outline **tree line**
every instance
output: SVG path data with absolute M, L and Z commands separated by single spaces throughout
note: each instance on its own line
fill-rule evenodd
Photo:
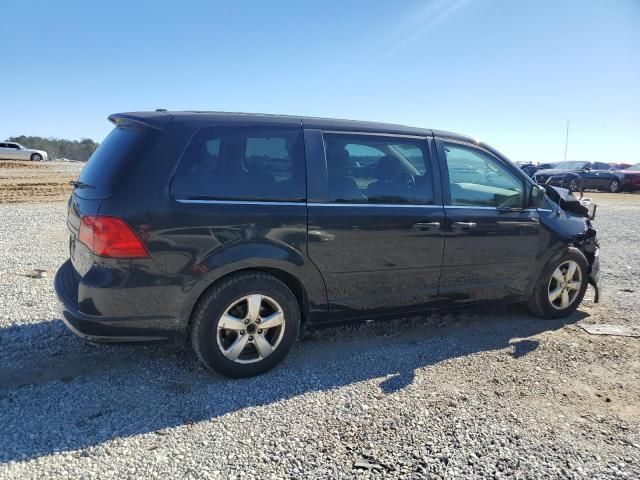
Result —
M 46 138 L 35 136 L 24 136 L 11 137 L 4 141 L 18 143 L 27 148 L 47 151 L 49 159 L 55 159 L 62 158 L 86 162 L 97 148 L 99 144 L 90 139 L 84 138 L 79 141 L 53 138 Z

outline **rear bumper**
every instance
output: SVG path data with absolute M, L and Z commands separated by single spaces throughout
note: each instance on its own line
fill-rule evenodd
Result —
M 81 283 L 81 279 L 69 259 L 57 271 L 54 282 L 56 294 L 60 304 L 62 320 L 73 333 L 89 341 L 100 342 L 129 342 L 165 340 L 176 335 L 171 326 L 175 323 L 168 318 L 130 317 L 114 317 L 99 315 L 91 315 L 83 312 L 78 300 Z

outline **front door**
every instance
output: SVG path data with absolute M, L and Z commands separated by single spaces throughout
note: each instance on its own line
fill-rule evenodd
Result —
M 444 240 L 444 212 L 437 172 L 431 162 L 430 145 L 427 138 L 382 135 L 369 133 L 325 132 L 305 133 L 309 140 L 316 136 L 317 149 L 307 148 L 308 161 L 317 164 L 309 167 L 309 217 L 308 248 L 309 256 L 323 275 L 328 295 L 330 320 L 359 318 L 388 313 L 397 313 L 426 307 L 437 299 Z M 315 175 L 314 170 L 320 163 L 324 170 Z M 324 192 L 316 196 L 315 191 Z
M 533 209 L 523 208 L 526 198 L 524 180 L 515 168 L 488 151 L 474 145 L 462 142 L 438 141 L 438 150 L 444 172 L 445 207 L 447 222 L 447 231 L 440 284 L 440 295 L 454 304 L 472 303 L 483 300 L 495 300 L 521 296 L 525 292 L 540 248 L 541 229 L 537 211 Z
M 585 188 L 602 189 L 608 189 L 611 181 L 618 178 L 610 171 L 610 166 L 601 162 L 595 162 L 590 165 L 591 169 L 581 174 L 582 177 L 585 178 Z
M 15 160 L 19 160 L 24 159 L 21 152 L 20 148 L 16 144 L 10 143 L 6 143 L 7 147 L 6 152 L 8 154 L 8 158 L 14 159 Z

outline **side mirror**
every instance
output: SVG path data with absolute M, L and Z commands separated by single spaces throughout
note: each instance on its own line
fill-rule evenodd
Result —
M 539 185 L 533 185 L 531 188 L 529 200 L 529 206 L 532 208 L 537 208 L 541 206 L 546 193 L 545 189 Z

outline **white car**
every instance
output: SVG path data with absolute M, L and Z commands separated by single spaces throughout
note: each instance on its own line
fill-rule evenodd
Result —
M 49 158 L 45 151 L 32 149 L 28 149 L 17 143 L 11 142 L 0 142 L 0 159 L 21 160 L 41 161 L 45 161 Z

